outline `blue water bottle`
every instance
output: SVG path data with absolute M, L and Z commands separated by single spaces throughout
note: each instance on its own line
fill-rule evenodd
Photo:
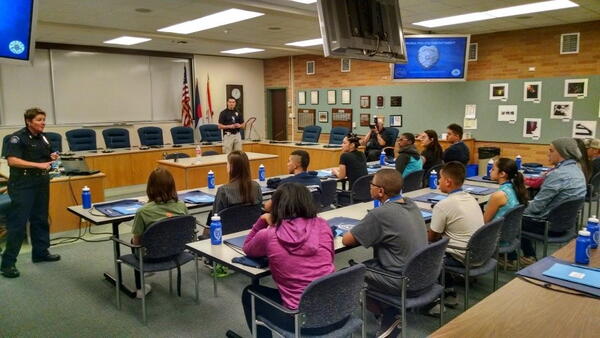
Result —
M 221 245 L 222 243 L 222 226 L 220 216 L 219 217 L 217 213 L 211 218 L 210 233 L 211 245 Z
M 258 170 L 258 175 L 259 181 L 264 181 L 266 180 L 266 176 L 265 167 L 263 164 L 260 164 Z
M 377 199 L 374 199 L 373 201 L 374 205 L 374 208 L 377 208 L 381 206 L 381 202 Z
M 435 170 L 432 170 L 429 177 L 429 188 L 432 189 L 437 189 L 437 181 L 438 179 L 437 174 Z
M 517 165 L 517 170 L 521 170 L 522 168 L 522 159 L 520 155 L 517 155 L 515 159 L 516 167 Z
M 385 158 L 386 160 L 386 155 L 384 150 L 383 149 L 380 155 L 379 160 L 381 166 L 385 165 L 386 163 Z
M 89 209 L 92 207 L 91 196 L 91 192 L 89 187 L 88 186 L 84 186 L 82 189 L 82 205 L 83 209 Z
M 588 219 L 587 226 L 586 225 L 587 230 L 590 234 L 591 245 L 591 249 L 597 249 L 600 242 L 600 221 L 595 217 L 597 216 L 592 216 L 592 217 Z
M 214 189 L 215 187 L 215 175 L 213 171 L 211 170 L 209 170 L 207 178 L 207 184 L 209 189 Z
M 486 172 L 486 176 L 489 177 L 490 177 L 490 174 L 493 167 L 494 161 L 495 160 L 491 159 L 488 162 Z
M 590 252 L 589 252 L 591 244 L 590 235 L 589 231 L 585 230 L 579 230 L 579 235 L 576 240 L 575 257 L 575 263 L 579 264 L 583 264 L 585 265 L 589 264 L 589 260 Z

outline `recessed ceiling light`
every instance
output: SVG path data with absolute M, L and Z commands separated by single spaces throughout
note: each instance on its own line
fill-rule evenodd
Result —
M 152 11 L 151 9 L 145 8 L 136 8 L 135 11 L 141 13 L 151 13 Z
M 110 44 L 129 45 L 133 45 L 149 41 L 152 39 L 148 38 L 134 37 L 128 36 L 122 36 L 117 38 L 105 41 L 103 43 Z
M 318 1 L 316 0 L 292 0 L 292 1 L 301 3 L 306 4 L 310 4 L 315 3 Z
M 555 10 L 574 7 L 578 7 L 579 5 L 569 0 L 552 0 L 522 5 L 514 6 L 481 12 L 477 12 L 454 16 L 447 17 L 436 19 L 423 21 L 414 23 L 414 25 L 424 26 L 431 28 L 458 24 L 511 16 Z
M 288 45 L 302 47 L 312 46 L 319 45 L 323 44 L 323 39 L 321 38 L 316 38 L 318 39 L 313 39 L 301 41 L 292 42 L 290 43 L 286 43 L 286 45 Z
M 184 34 L 188 34 L 213 28 L 249 19 L 264 15 L 264 13 L 242 10 L 233 8 L 196 19 L 184 22 L 159 29 L 157 31 Z
M 264 51 L 264 49 L 250 48 L 240 48 L 236 49 L 221 51 L 221 53 L 234 54 L 244 54 L 260 52 Z

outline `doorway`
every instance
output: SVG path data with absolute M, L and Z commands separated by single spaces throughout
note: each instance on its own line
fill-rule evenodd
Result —
M 274 140 L 287 140 L 287 97 L 285 88 L 280 88 L 278 89 L 268 89 L 267 91 L 268 103 L 267 122 L 268 138 Z

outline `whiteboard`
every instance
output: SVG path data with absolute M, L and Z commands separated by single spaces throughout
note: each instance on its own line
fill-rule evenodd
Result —
M 176 120 L 181 119 L 181 103 L 183 87 L 183 76 L 185 67 L 187 76 L 190 98 L 193 96 L 192 85 L 190 78 L 191 71 L 188 59 L 181 59 L 161 57 L 150 57 L 150 67 L 152 90 L 152 94 L 153 120 Z M 190 100 L 190 107 L 192 105 Z

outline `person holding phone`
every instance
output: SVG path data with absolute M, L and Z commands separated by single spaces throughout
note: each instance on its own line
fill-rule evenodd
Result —
M 396 140 L 391 139 L 391 135 L 386 133 L 383 124 L 383 120 L 376 118 L 374 118 L 373 124 L 370 125 L 370 130 L 361 141 L 360 144 L 366 147 L 365 152 L 368 161 L 377 161 L 383 148 L 386 147 L 393 146 L 395 141 Z

